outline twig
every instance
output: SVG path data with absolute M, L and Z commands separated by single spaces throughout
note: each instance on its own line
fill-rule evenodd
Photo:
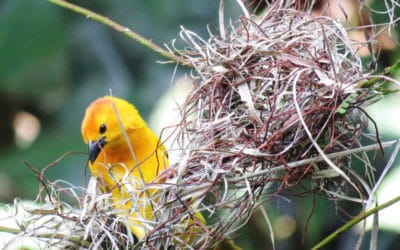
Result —
M 321 241 L 311 249 L 314 250 L 320 249 L 328 243 L 337 237 L 337 236 L 346 231 L 361 221 L 365 219 L 371 215 L 387 207 L 388 207 L 397 202 L 400 201 L 400 196 L 398 196 L 390 200 L 363 213 L 357 216 L 341 227 L 332 233 L 327 237 Z
M 178 63 L 182 65 L 191 67 L 190 62 L 186 60 L 181 57 L 177 56 L 165 49 L 157 45 L 141 35 L 118 23 L 106 17 L 87 9 L 69 2 L 62 0 L 47 0 L 50 2 L 57 5 L 75 12 L 110 27 L 115 30 L 138 42 L 153 51 L 170 60 Z

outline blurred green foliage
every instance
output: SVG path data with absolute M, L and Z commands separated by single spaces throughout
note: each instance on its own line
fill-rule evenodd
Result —
M 83 153 L 69 155 L 46 173 L 49 179 L 61 178 L 78 185 L 85 185 L 84 171 L 87 158 L 85 154 L 86 148 L 81 139 L 80 132 L 80 124 L 86 106 L 97 97 L 107 94 L 111 88 L 114 95 L 126 98 L 133 102 L 146 118 L 161 95 L 169 88 L 173 75 L 174 65 L 157 64 L 163 58 L 122 35 L 91 20 L 44 1 L 4 0 L 0 2 L 0 185 L 0 202 L 12 202 L 13 198 L 34 199 L 37 192 L 38 183 L 33 173 L 22 163 L 27 160 L 39 170 L 67 152 L 74 151 Z M 132 0 L 106 1 L 73 1 L 108 17 L 151 39 L 156 43 L 161 45 L 177 38 L 177 47 L 182 46 L 179 40 L 179 26 L 183 25 L 205 37 L 208 25 L 215 31 L 218 26 L 218 0 L 178 0 L 172 1 L 154 0 L 150 1 Z M 291 214 L 297 222 L 296 234 L 291 238 L 277 242 L 277 249 L 297 249 L 308 248 L 343 222 L 335 216 L 337 212 L 331 202 L 317 199 L 317 207 L 309 223 L 307 239 L 304 247 L 300 244 L 307 218 L 312 211 L 312 198 L 298 198 L 289 203 L 285 200 L 277 198 L 268 204 L 268 213 L 272 219 L 278 214 Z M 13 127 L 13 119 L 18 111 L 27 111 L 38 117 L 41 123 L 41 130 L 39 136 L 30 147 L 24 149 L 18 148 L 14 142 Z M 264 249 L 271 245 L 268 240 L 269 233 L 258 212 L 251 219 L 249 224 L 240 232 L 238 242 L 245 249 Z M 395 51 L 383 52 L 378 63 L 383 68 L 396 61 L 400 49 Z M 236 19 L 240 12 L 235 1 L 226 1 L 226 16 Z M 348 235 L 338 239 L 338 244 L 329 249 L 338 249 L 353 243 L 355 235 Z M 188 69 L 179 69 L 177 75 L 188 73 Z M 384 4 L 379 1 L 375 1 L 375 5 Z

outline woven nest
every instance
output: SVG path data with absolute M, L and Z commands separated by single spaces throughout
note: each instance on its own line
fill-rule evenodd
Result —
M 368 181 L 372 176 L 372 169 L 368 164 L 360 175 L 351 168 L 351 160 L 355 153 L 368 150 L 361 147 L 360 141 L 369 119 L 362 107 L 376 101 L 381 93 L 374 86 L 366 88 L 362 83 L 373 76 L 363 73 L 361 60 L 341 24 L 327 17 L 317 17 L 291 9 L 272 9 L 261 19 L 241 17 L 238 27 L 231 26 L 225 38 L 212 36 L 206 41 L 192 31 L 182 29 L 181 36 L 188 46 L 181 56 L 190 61 L 194 68 L 193 78 L 197 87 L 188 99 L 184 108 L 179 139 L 184 150 L 182 161 L 175 166 L 176 172 L 170 182 L 178 185 L 170 186 L 163 199 L 173 203 L 175 211 L 193 210 L 193 203 L 197 204 L 199 210 L 208 215 L 207 244 L 211 245 L 239 228 L 259 205 L 305 180 L 311 180 L 308 191 L 313 194 L 318 193 L 333 199 L 363 200 L 368 198 Z M 366 156 L 362 154 L 355 156 L 367 162 Z M 369 149 L 379 149 L 378 144 Z M 355 190 L 358 196 L 352 197 Z M 375 136 L 369 137 L 375 142 Z

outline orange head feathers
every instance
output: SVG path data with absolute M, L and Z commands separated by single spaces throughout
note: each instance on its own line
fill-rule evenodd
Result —
M 114 137 L 118 135 L 118 131 L 121 132 L 121 127 L 117 120 L 118 115 L 124 129 L 125 128 L 131 129 L 146 126 L 135 107 L 126 101 L 125 100 L 109 96 L 105 96 L 94 101 L 90 105 L 86 110 L 85 116 L 82 125 L 81 129 L 84 141 L 88 144 L 88 140 L 94 140 L 103 137 L 105 133 L 108 137 Z M 112 140 L 113 138 L 108 138 Z
M 89 145 L 89 158 L 92 164 L 94 162 L 100 152 L 100 147 L 104 147 L 107 142 L 113 141 L 123 136 L 122 128 L 128 131 L 144 127 L 147 126 L 134 106 L 122 99 L 106 96 L 96 100 L 87 108 L 81 129 L 84 142 Z
M 99 176 L 100 172 L 104 173 L 101 177 L 105 178 L 106 172 L 108 169 L 107 165 L 120 164 L 124 164 L 127 170 L 140 167 L 142 172 L 141 176 L 137 169 L 132 171 L 135 176 L 143 177 L 145 182 L 149 182 L 155 178 L 161 170 L 165 168 L 168 164 L 164 148 L 157 137 L 146 124 L 134 106 L 122 99 L 110 96 L 106 96 L 93 101 L 87 109 L 82 123 L 81 130 L 84 142 L 89 145 L 89 165 L 93 176 Z

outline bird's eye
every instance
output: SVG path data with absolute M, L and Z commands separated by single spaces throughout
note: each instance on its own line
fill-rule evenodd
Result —
M 100 134 L 102 134 L 106 132 L 107 128 L 108 127 L 104 124 L 101 124 L 99 130 Z

